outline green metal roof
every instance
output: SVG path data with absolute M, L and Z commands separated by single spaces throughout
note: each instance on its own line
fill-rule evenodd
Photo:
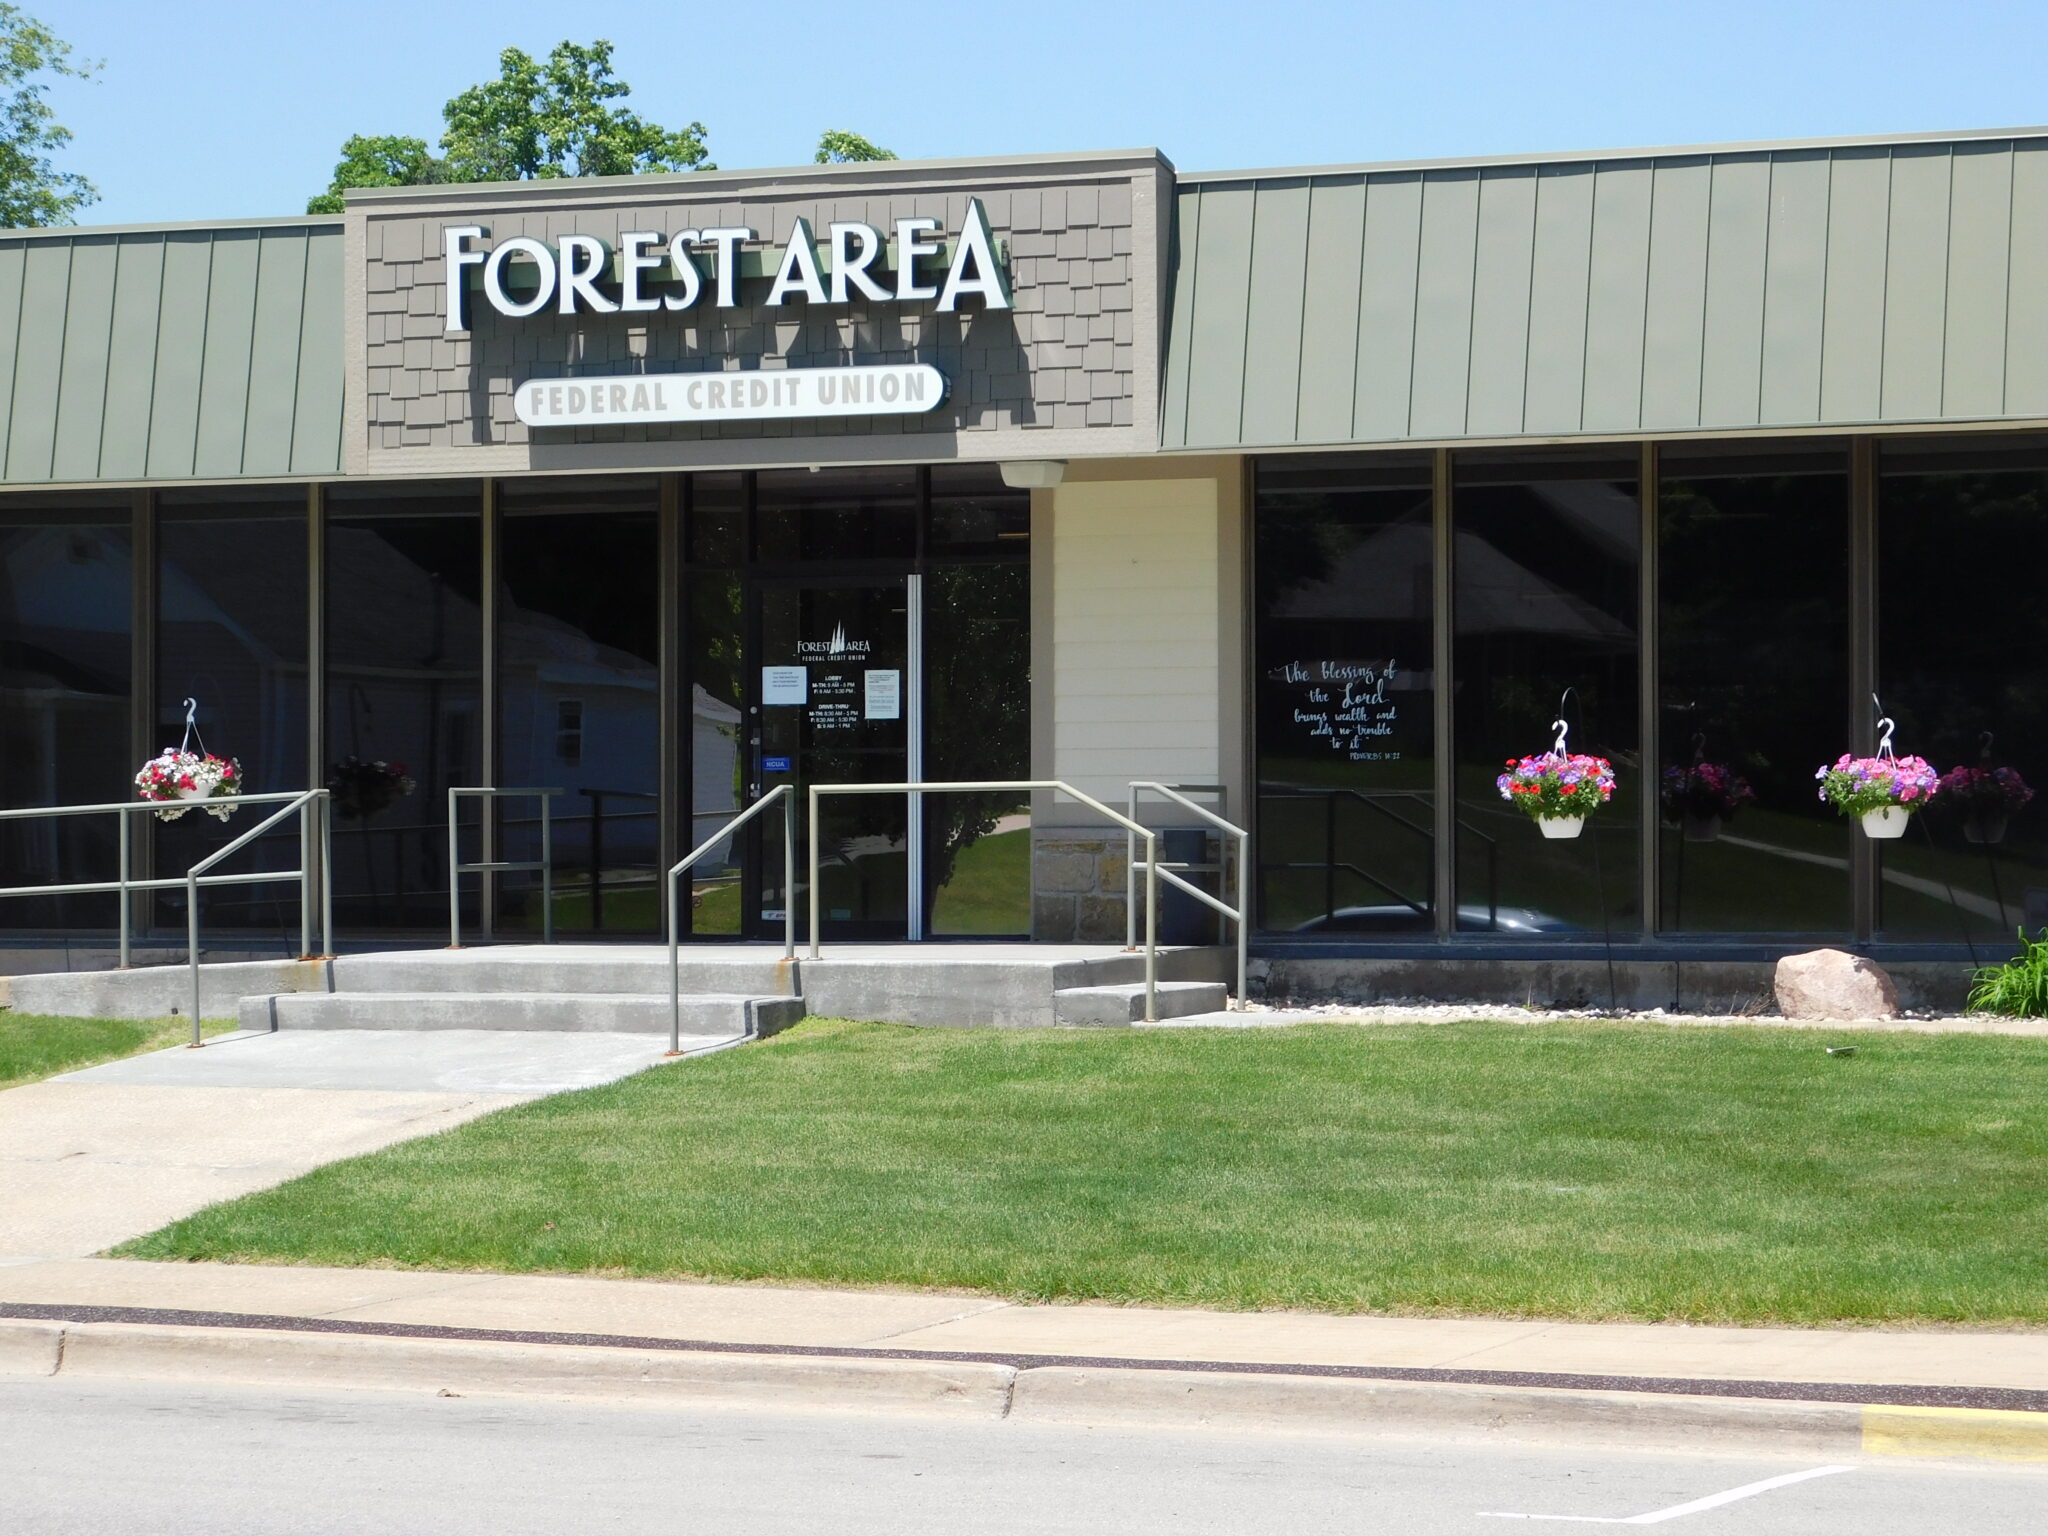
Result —
M 145 228 L 0 232 L 0 481 L 17 484 L 334 475 L 339 472 L 344 374 L 340 219 Z
M 1164 446 L 1199 449 L 2029 419 L 2048 412 L 2048 137 L 2032 137 L 1733 148 L 1715 151 L 1188 178 L 1180 184 L 1165 385 Z

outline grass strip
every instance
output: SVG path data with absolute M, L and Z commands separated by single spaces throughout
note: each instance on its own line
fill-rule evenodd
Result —
M 969 1288 L 1007 1296 L 1230 1307 L 1762 1323 L 2048 1323 L 2048 1055 L 2036 1040 L 1859 1033 L 1854 1056 L 1829 1057 L 1825 1030 L 1593 1023 L 1312 1026 L 1266 1031 L 945 1031 L 811 1021 L 769 1042 L 516 1108 L 213 1208 L 121 1248 L 126 1256 Z
M 78 1018 L 22 1014 L 0 1009 L 0 1090 L 97 1064 L 190 1042 L 190 1020 L 179 1018 L 139 1020 Z M 216 1035 L 235 1029 L 234 1020 L 203 1021 L 203 1034 Z

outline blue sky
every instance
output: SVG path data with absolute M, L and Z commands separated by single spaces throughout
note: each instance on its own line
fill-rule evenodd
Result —
M 1037 4 L 694 4 L 679 0 L 618 4 L 348 0 L 336 5 L 225 0 L 21 0 L 104 70 L 93 83 L 62 83 L 52 98 L 77 140 L 63 160 L 102 190 L 86 222 L 111 223 L 293 214 L 328 181 L 341 141 L 355 131 L 439 136 L 441 103 L 494 71 L 499 48 L 609 37 L 638 111 L 665 126 L 702 120 L 716 161 L 728 169 L 802 163 L 825 127 L 857 130 L 909 158 L 1157 145 L 1184 171 L 2048 123 L 2048 0 L 1902 4 L 1889 0 L 1700 4 L 1450 0 L 1340 4 L 1037 0 Z

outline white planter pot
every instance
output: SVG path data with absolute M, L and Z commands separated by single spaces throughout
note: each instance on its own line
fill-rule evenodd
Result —
M 212 787 L 203 785 L 190 788 L 175 788 L 172 792 L 175 799 L 183 801 L 200 801 L 212 799 Z
M 1554 839 L 1570 839 L 1579 837 L 1586 819 L 1582 816 L 1573 817 L 1537 818 L 1537 824 L 1544 837 Z
M 1910 820 L 1910 813 L 1897 806 L 1887 806 L 1861 814 L 1860 820 L 1865 835 L 1874 839 L 1898 839 L 1904 836 Z

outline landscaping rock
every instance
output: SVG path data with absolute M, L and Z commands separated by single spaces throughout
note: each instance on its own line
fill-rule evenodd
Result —
M 1893 979 L 1879 966 L 1865 958 L 1828 948 L 1784 957 L 1776 965 L 1774 988 L 1779 1009 L 1787 1019 L 1849 1020 L 1898 1018 L 1901 1012 Z

